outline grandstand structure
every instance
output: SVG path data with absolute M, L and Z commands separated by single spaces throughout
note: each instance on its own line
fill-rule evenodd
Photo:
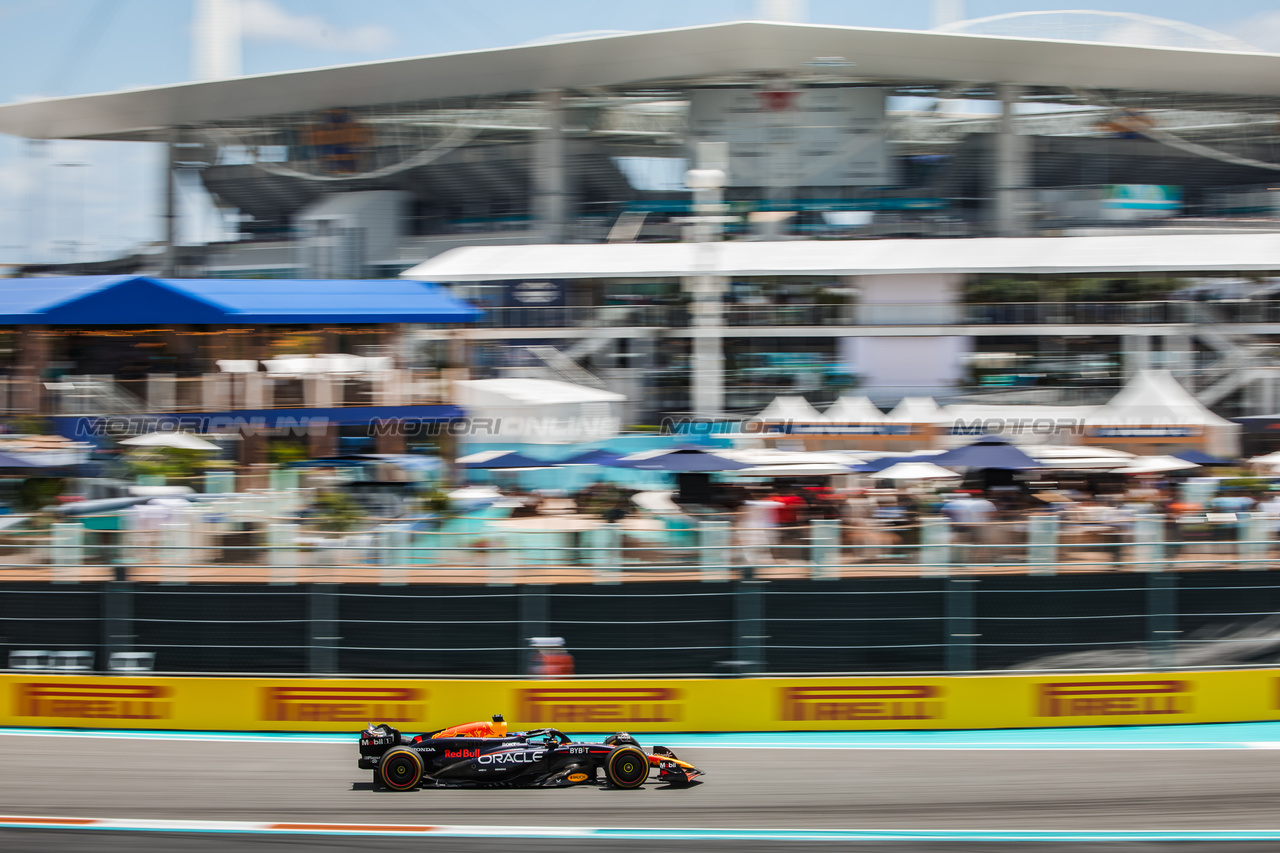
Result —
M 1197 47 L 1105 43 L 990 34 L 977 24 L 919 32 L 771 22 L 741 22 L 652 32 L 592 35 L 546 43 L 0 105 L 0 131 L 33 138 L 127 140 L 168 145 L 168 250 L 160 257 L 117 260 L 140 271 L 215 277 L 360 278 L 412 274 L 450 283 L 492 312 L 482 328 L 466 330 L 474 372 L 548 374 L 621 386 L 646 406 L 638 418 L 676 410 L 717 414 L 756 407 L 781 390 L 829 399 L 857 384 L 886 401 L 906 393 L 960 394 L 987 378 L 1016 397 L 1032 375 L 1038 400 L 1088 393 L 1144 366 L 1170 366 L 1209 403 L 1239 414 L 1279 405 L 1271 372 L 1269 318 L 1206 304 L 1205 295 L 1246 294 L 1263 307 L 1280 255 L 1280 57 L 1209 39 Z M 193 171 L 220 206 L 239 212 L 238 240 L 214 245 L 174 247 L 174 175 Z M 695 253 L 671 267 L 636 259 L 635 250 L 692 238 L 775 246 L 752 262 L 713 263 Z M 1062 244 L 1049 255 L 1100 260 L 1054 268 L 1025 258 L 1044 239 Z M 724 174 L 712 195 L 691 191 L 684 176 L 691 167 Z M 950 246 L 989 246 L 989 260 L 947 267 Z M 823 240 L 821 269 L 806 265 L 800 240 Z M 1095 312 L 1034 308 L 1050 294 L 1060 303 L 1096 303 Z M 902 262 L 867 266 L 867 240 Z

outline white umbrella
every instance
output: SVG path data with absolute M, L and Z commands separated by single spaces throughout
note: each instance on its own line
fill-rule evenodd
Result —
M 1111 473 L 1132 474 L 1139 474 L 1158 473 L 1194 469 L 1202 466 L 1172 456 L 1162 455 L 1160 456 L 1152 456 L 1138 457 L 1130 464 L 1124 467 L 1114 469 Z
M 802 463 L 800 464 L 771 464 L 759 465 L 730 472 L 731 475 L 738 475 L 752 477 L 827 476 L 854 473 L 849 466 L 835 463 Z
M 871 475 L 874 479 L 903 480 L 959 479 L 960 475 L 953 471 L 935 464 L 923 461 L 916 462 L 900 462 L 881 471 Z
M 220 450 L 218 446 L 193 434 L 178 432 L 153 432 L 120 441 L 120 444 L 139 447 L 159 447 L 216 452 Z

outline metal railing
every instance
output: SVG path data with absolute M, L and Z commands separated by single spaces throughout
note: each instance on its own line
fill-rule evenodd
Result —
M 237 527 L 223 541 L 190 541 L 182 523 L 126 533 L 96 532 L 100 541 L 74 541 L 64 524 L 9 547 L 0 576 L 0 649 L 27 671 L 39 652 L 107 672 L 142 654 L 157 671 L 455 675 L 516 675 L 526 671 L 528 637 L 565 636 L 580 675 L 737 675 L 799 673 L 939 672 L 1249 666 L 1280 659 L 1280 548 L 1273 518 L 1245 514 L 1233 522 L 1142 516 L 1132 526 L 1063 524 L 1048 516 L 960 529 L 934 518 L 917 525 L 815 522 L 808 526 L 742 530 L 715 519 L 657 544 L 604 523 L 583 532 L 542 533 L 503 543 L 493 532 L 424 534 L 393 528 L 316 540 L 281 520 Z
M 916 302 L 843 304 L 807 303 L 727 303 L 724 307 L 724 325 L 732 327 L 799 326 L 1042 325 L 1199 324 L 1210 322 L 1203 303 L 1184 300 L 1156 300 L 1152 301 L 939 303 Z M 490 307 L 477 325 L 482 328 L 563 328 L 600 326 L 677 328 L 689 326 L 688 307 L 682 304 L 656 304 L 648 305 L 519 307 Z M 1280 323 L 1280 300 L 1253 300 L 1230 303 L 1212 302 L 1214 323 L 1249 324 Z

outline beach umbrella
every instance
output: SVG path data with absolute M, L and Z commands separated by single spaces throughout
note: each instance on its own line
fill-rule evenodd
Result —
M 158 447 L 213 452 L 221 451 L 218 445 L 209 442 L 193 434 L 181 432 L 153 432 L 121 440 L 119 444 L 135 447 Z
M 1006 440 L 995 436 L 984 436 L 975 442 L 946 452 L 929 459 L 938 465 L 955 468 L 1021 470 L 1043 467 L 1040 463 Z
M 612 463 L 612 467 L 631 468 L 640 470 L 663 471 L 681 473 L 704 473 L 739 470 L 752 467 L 749 463 L 741 462 L 729 458 L 697 447 L 678 447 L 669 449 L 644 451 L 624 456 Z
M 1138 457 L 1125 467 L 1114 469 L 1111 473 L 1130 474 L 1150 474 L 1193 469 L 1202 466 L 1171 456 L 1163 455 L 1161 456 L 1152 456 Z
M 904 461 L 891 466 L 874 474 L 874 479 L 885 479 L 897 481 L 959 479 L 960 475 L 955 472 L 931 462 L 921 461 Z
M 604 450 L 597 449 L 580 452 L 556 463 L 560 465 L 591 465 L 612 466 L 623 455 Z
M 485 469 L 530 470 L 554 467 L 551 463 L 528 456 L 516 451 L 504 450 L 489 450 L 475 453 L 460 457 L 455 460 L 458 467 L 469 469 Z
M 1228 466 L 1234 464 L 1231 460 L 1219 458 L 1199 450 L 1187 450 L 1172 454 L 1175 458 L 1201 466 Z

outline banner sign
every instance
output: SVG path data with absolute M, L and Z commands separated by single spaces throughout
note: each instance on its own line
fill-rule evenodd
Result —
M 1280 720 L 1280 669 L 1145 674 L 1003 675 L 965 677 L 783 678 L 632 680 L 406 680 L 271 679 L 0 675 L 0 726 L 132 729 L 352 732 L 371 722 L 387 722 L 404 731 L 419 732 L 504 713 L 513 730 L 552 727 L 573 733 L 644 732 L 966 729 L 1230 722 Z

